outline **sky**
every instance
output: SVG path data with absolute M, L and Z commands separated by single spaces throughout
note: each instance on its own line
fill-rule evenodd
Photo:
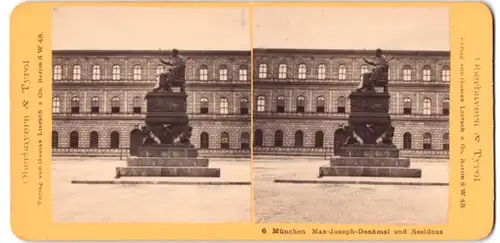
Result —
M 254 28 L 253 32 L 254 40 L 253 44 L 254 48 L 288 48 L 321 49 L 373 49 L 377 48 L 395 50 L 449 50 L 449 41 L 450 29 L 448 9 L 444 8 L 259 8 L 254 10 Z
M 241 8 L 201 8 L 119 7 L 66 7 L 53 9 L 53 50 L 168 50 L 174 48 L 188 50 L 250 50 L 250 39 L 249 10 Z

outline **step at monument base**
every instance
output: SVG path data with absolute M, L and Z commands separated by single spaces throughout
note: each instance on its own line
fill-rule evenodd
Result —
M 421 178 L 422 173 L 421 169 L 398 167 L 392 167 L 370 166 L 332 166 L 328 167 L 320 167 L 319 176 L 322 177 L 334 176 L 355 177 L 391 177 L 414 178 Z
M 116 178 L 123 177 L 220 177 L 220 168 L 194 167 L 167 167 L 155 166 L 149 167 L 143 166 L 141 167 L 120 167 L 116 168 Z
M 127 160 L 127 166 L 152 166 L 175 167 L 208 167 L 209 163 L 209 159 L 203 158 L 194 158 L 188 157 L 184 158 L 180 157 L 129 157 Z
M 357 157 L 342 157 L 338 158 L 330 158 L 330 166 L 359 166 L 380 167 L 410 167 L 410 159 L 396 158 L 379 158 Z

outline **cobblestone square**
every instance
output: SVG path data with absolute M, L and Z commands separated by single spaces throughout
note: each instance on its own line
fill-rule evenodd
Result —
M 327 180 L 325 178 L 317 179 L 319 167 L 327 165 L 328 161 L 324 159 L 308 158 L 292 158 L 260 157 L 255 159 L 253 164 L 255 211 L 255 221 L 259 223 L 319 223 L 342 224 L 386 224 L 409 225 L 436 224 L 446 224 L 448 216 L 448 186 L 413 186 L 391 185 L 353 185 L 331 184 L 308 184 L 274 183 L 275 179 Z M 423 175 L 421 181 L 434 182 L 448 182 L 448 164 L 446 160 L 426 160 L 412 159 L 412 167 L 422 169 Z M 372 180 L 396 180 L 405 181 L 405 179 L 389 178 L 372 178 Z

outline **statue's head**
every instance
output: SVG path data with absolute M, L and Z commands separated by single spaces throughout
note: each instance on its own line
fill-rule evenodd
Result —
M 172 56 L 175 57 L 179 54 L 179 50 L 177 49 L 172 49 Z
M 381 49 L 376 49 L 375 53 L 376 57 L 380 57 L 382 54 L 383 53 Z

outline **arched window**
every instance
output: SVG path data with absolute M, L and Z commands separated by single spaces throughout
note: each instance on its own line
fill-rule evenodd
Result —
M 268 71 L 267 64 L 260 64 L 259 67 L 259 77 L 260 79 L 264 79 L 267 78 L 267 73 Z
M 79 113 L 80 109 L 80 100 L 78 96 L 75 96 L 71 98 L 71 113 Z
M 441 79 L 442 81 L 449 82 L 450 80 L 450 67 L 448 66 L 443 66 L 441 73 Z
M 317 131 L 315 134 L 315 147 L 323 147 L 324 145 L 324 133 L 321 131 Z
M 220 100 L 220 114 L 226 114 L 230 113 L 227 111 L 229 111 L 228 106 L 228 99 L 226 97 L 222 97 Z
M 296 106 L 296 112 L 305 112 L 305 97 L 303 96 L 299 96 L 297 97 Z
M 443 133 L 443 150 L 449 150 L 449 133 L 445 133 L 444 135 Z
M 54 98 L 53 96 L 52 103 L 52 112 L 55 113 L 59 113 L 60 111 L 60 98 L 56 96 Z
M 200 100 L 200 113 L 203 114 L 208 114 L 209 108 L 209 102 L 208 98 L 204 97 L 203 96 Z
M 408 65 L 405 65 L 403 68 L 403 80 L 406 81 L 410 81 L 412 78 L 412 67 Z
M 442 111 L 443 115 L 449 115 L 449 100 L 450 99 L 447 98 L 443 99 L 442 106 Z
M 316 98 L 316 112 L 321 113 L 325 112 L 325 98 L 322 96 L 320 96 Z
M 113 148 L 119 148 L 120 143 L 120 139 L 119 132 L 115 131 L 113 131 L 112 133 L 111 131 L 110 138 L 110 147 Z
M 99 65 L 94 65 L 92 68 L 92 80 L 100 80 L 101 74 L 101 69 Z
M 114 113 L 119 113 L 120 111 L 120 99 L 116 96 L 114 97 L 112 97 L 111 102 L 111 112 Z
M 405 97 L 403 101 L 403 114 L 411 114 L 412 112 L 412 101 L 409 97 Z
M 303 147 L 303 135 L 304 135 L 302 131 L 298 130 L 300 131 L 296 131 L 294 138 L 295 136 L 295 147 Z
M 410 133 L 406 132 L 405 134 L 404 132 L 403 139 L 403 148 L 406 149 L 412 149 L 412 137 Z
M 226 81 L 228 78 L 228 71 L 227 66 L 223 65 L 221 65 L 219 71 L 219 80 Z
M 286 79 L 287 77 L 287 65 L 285 64 L 280 64 L 278 69 L 279 73 L 278 78 L 281 79 Z
M 423 67 L 422 73 L 422 77 L 423 81 L 431 81 L 431 67 L 427 65 Z
M 340 66 L 339 64 L 338 71 L 338 76 L 339 74 L 338 79 L 341 80 L 346 80 L 346 76 L 347 70 L 345 65 L 341 64 Z
M 121 79 L 120 75 L 121 71 L 121 69 L 119 65 L 113 65 L 112 70 L 112 79 L 115 80 L 119 80 Z
M 392 72 L 390 67 L 388 68 L 387 79 L 389 80 L 393 79 L 391 78 Z
M 263 131 L 259 129 L 257 129 L 256 131 L 255 129 L 254 136 L 254 146 L 263 146 Z
M 283 131 L 279 130 L 277 130 L 276 132 L 275 130 L 274 139 L 274 146 L 277 147 L 282 147 L 283 145 Z
M 248 149 L 250 148 L 249 143 L 250 145 L 250 137 L 249 133 L 245 132 L 244 131 L 241 135 L 241 149 Z
M 203 149 L 208 149 L 209 147 L 209 136 L 207 132 L 202 132 L 200 136 L 200 147 Z
M 59 142 L 58 136 L 58 132 L 56 131 L 52 131 L 52 148 L 58 148 Z
M 78 65 L 74 65 L 73 68 L 73 80 L 80 80 L 81 78 L 81 66 L 77 64 Z
M 432 137 L 430 133 L 424 133 L 423 138 L 423 149 L 432 149 Z
M 135 64 L 137 65 L 134 65 L 133 70 L 133 80 L 141 80 L 142 78 L 142 68 L 139 64 Z
M 91 113 L 99 113 L 100 105 L 100 101 L 98 97 L 95 96 L 91 98 Z
M 134 113 L 138 114 L 141 113 L 142 107 L 142 99 L 139 97 L 137 96 L 133 98 L 133 113 Z
M 199 71 L 199 80 L 204 81 L 208 80 L 208 67 L 205 65 L 201 65 Z
M 246 65 L 240 65 L 239 72 L 239 80 L 242 81 L 247 81 L 248 79 L 248 69 Z
M 96 148 L 100 147 L 98 146 L 99 142 L 99 137 L 97 132 L 96 131 L 92 131 L 90 134 L 90 148 Z
M 156 67 L 156 75 L 159 75 L 164 72 L 164 66 L 160 64 L 159 63 Z
M 223 149 L 229 149 L 230 147 L 229 138 L 229 134 L 227 132 L 223 132 L 221 133 L 220 142 L 220 148 Z
M 424 97 L 423 104 L 423 114 L 426 115 L 430 115 L 431 113 L 432 107 L 431 103 L 431 99 L 427 97 L 425 99 Z
M 62 66 L 60 65 L 54 65 L 53 70 L 53 79 L 56 80 L 61 80 L 62 78 Z
M 240 114 L 244 115 L 249 114 L 248 101 L 248 99 L 244 97 L 240 99 Z
M 77 131 L 72 131 L 70 134 L 70 148 L 78 148 L 79 144 L 79 136 Z
M 323 64 L 319 64 L 318 67 L 318 79 L 322 80 L 325 79 L 326 79 L 326 66 Z
M 360 73 L 360 79 L 363 80 L 363 76 L 364 74 L 369 72 L 369 69 L 367 65 L 363 64 L 362 66 L 361 64 Z
M 265 97 L 263 96 L 258 96 L 257 99 L 257 111 L 260 112 L 264 112 L 265 110 Z
M 276 101 L 276 112 L 283 113 L 281 112 L 285 112 L 285 100 L 284 96 L 280 95 L 281 96 L 277 96 Z
M 337 112 L 340 113 L 345 113 L 346 111 L 346 107 L 345 109 L 346 103 L 346 98 L 342 96 L 340 96 L 339 98 L 338 96 L 337 103 Z
M 305 64 L 300 64 L 298 68 L 298 79 L 306 79 L 307 69 Z

